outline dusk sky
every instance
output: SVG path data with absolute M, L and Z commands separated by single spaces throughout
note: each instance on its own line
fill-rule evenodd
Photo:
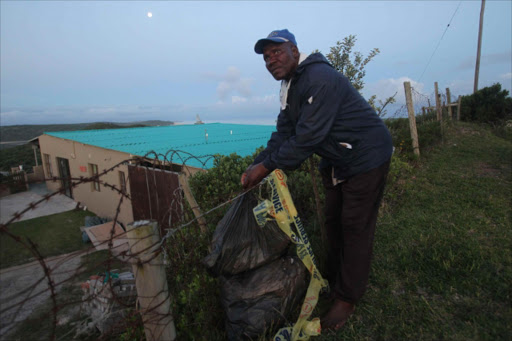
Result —
M 416 96 L 417 105 L 426 105 L 426 98 L 432 98 L 435 81 L 443 93 L 448 86 L 454 98 L 472 93 L 473 89 L 481 1 L 302 1 L 298 2 L 232 1 L 1 1 L 0 6 L 0 82 L 0 125 L 97 122 L 126 122 L 148 120 L 194 122 L 197 114 L 206 123 L 217 122 L 274 124 L 279 110 L 278 95 L 280 86 L 265 69 L 262 57 L 254 52 L 254 43 L 275 29 L 287 28 L 295 35 L 300 51 L 308 54 L 317 49 L 326 55 L 336 42 L 351 34 L 358 36 L 355 50 L 367 55 L 374 47 L 382 51 L 367 67 L 363 95 L 367 98 L 375 94 L 381 99 L 398 92 L 397 99 L 388 116 L 392 115 L 404 105 L 403 82 L 409 79 L 417 92 L 426 96 Z M 480 88 L 499 82 L 507 90 L 512 91 L 512 1 L 486 0 L 479 83 Z

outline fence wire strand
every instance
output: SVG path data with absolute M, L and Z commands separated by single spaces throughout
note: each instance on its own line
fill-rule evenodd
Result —
M 148 194 L 149 204 L 148 220 L 157 220 L 160 227 L 158 242 L 151 241 L 148 246 L 137 252 L 131 252 L 118 241 L 131 242 L 123 226 L 129 222 L 120 221 L 124 208 L 123 203 L 133 204 L 134 194 L 104 180 L 107 175 L 125 166 L 143 168 L 146 175 L 147 192 L 162 185 L 157 177 L 156 171 L 165 171 L 170 174 L 176 174 L 169 165 L 176 165 L 184 171 L 192 160 L 204 169 L 215 156 L 209 155 L 198 157 L 178 150 L 170 150 L 164 154 L 150 152 L 143 156 L 124 160 L 94 176 L 65 178 L 52 177 L 44 180 L 54 184 L 65 182 L 74 190 L 97 183 L 103 188 L 113 190 L 118 197 L 117 205 L 112 206 L 107 238 L 92 245 L 84 244 L 83 249 L 59 256 L 49 257 L 39 240 L 32 240 L 21 235 L 15 222 L 23 220 L 24 215 L 65 193 L 65 187 L 44 195 L 38 200 L 26 204 L 25 208 L 9 217 L 3 217 L 0 226 L 0 236 L 2 244 L 13 243 L 16 248 L 28 250 L 33 259 L 27 263 L 2 269 L 0 279 L 2 291 L 0 299 L 0 339 L 4 339 L 10 335 L 17 335 L 25 320 L 47 325 L 46 340 L 61 340 L 88 335 L 97 339 L 101 339 L 121 329 L 138 326 L 142 323 L 169 323 L 169 315 L 157 313 L 160 305 L 153 306 L 154 314 L 143 314 L 144 318 L 150 317 L 151 321 L 141 321 L 137 302 L 144 298 L 134 292 L 137 279 L 132 270 L 134 265 L 154 264 L 159 255 L 163 256 L 163 265 L 173 261 L 168 245 L 168 240 L 178 232 L 193 225 L 201 218 L 206 218 L 213 212 L 227 205 L 250 190 L 241 191 L 228 200 L 193 218 L 190 212 L 186 214 L 187 208 L 181 183 L 163 197 Z M 14 279 L 24 283 L 18 290 L 5 290 Z M 64 324 L 68 328 L 64 334 L 58 331 Z M 131 180 L 129 171 L 126 183 L 128 188 Z M 170 291 L 160 293 L 166 298 L 170 296 Z M 98 250 L 104 251 L 96 260 Z M 37 311 L 45 311 L 41 316 L 36 315 Z M 160 209 L 164 203 L 170 203 L 164 209 Z M 78 202 L 76 209 L 84 209 Z M 76 239 L 82 237 L 77 231 Z M 210 219 L 209 224 L 217 224 Z M 122 227 L 120 233 L 116 226 Z M 148 250 L 152 256 L 147 256 Z

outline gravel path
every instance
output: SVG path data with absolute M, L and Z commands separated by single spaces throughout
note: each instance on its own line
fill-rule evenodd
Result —
M 38 306 L 47 300 L 51 295 L 48 283 L 48 279 L 45 275 L 42 267 L 38 260 L 30 263 L 1 270 L 0 271 L 0 340 L 20 322 L 26 319 L 33 311 Z M 62 287 L 62 283 L 66 283 L 72 280 L 79 265 L 82 255 L 86 252 L 80 251 L 53 257 L 46 259 L 46 263 L 50 271 L 52 280 L 57 293 Z

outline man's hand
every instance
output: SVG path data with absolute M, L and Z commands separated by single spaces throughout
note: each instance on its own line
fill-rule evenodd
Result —
M 241 182 L 244 189 L 252 188 L 258 184 L 263 178 L 267 176 L 270 172 L 261 162 L 255 165 L 249 166 L 243 174 L 241 178 Z

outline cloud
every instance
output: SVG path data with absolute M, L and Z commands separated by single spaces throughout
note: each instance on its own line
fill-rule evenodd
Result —
M 277 95 L 266 95 L 262 96 L 254 96 L 250 98 L 243 97 L 239 96 L 232 96 L 231 99 L 231 103 L 234 104 L 246 103 L 249 105 L 259 106 L 263 106 L 273 108 L 278 108 L 279 104 L 278 97 Z
M 217 87 L 217 92 L 218 98 L 222 101 L 224 101 L 232 90 L 232 86 L 227 82 L 223 81 L 219 83 Z
M 277 95 L 275 94 L 271 94 L 273 95 L 267 95 L 256 97 L 254 97 L 251 99 L 253 103 L 258 104 L 269 104 L 274 105 L 277 107 L 279 104 L 279 100 Z
M 252 79 L 242 77 L 239 69 L 235 66 L 231 66 L 227 68 L 226 72 L 222 74 L 218 74 L 211 72 L 204 73 L 200 76 L 208 80 L 212 80 L 218 82 L 216 90 L 219 101 L 223 102 L 229 99 L 231 95 L 236 94 L 249 99 L 252 95 L 251 85 L 252 83 Z
M 273 124 L 279 111 L 278 95 L 253 96 L 249 97 L 232 95 L 229 101 L 222 101 L 209 105 L 174 105 L 152 106 L 125 105 L 111 106 L 82 106 L 38 107 L 2 107 L 0 113 L 0 125 L 4 126 L 11 125 L 36 124 L 62 124 L 104 122 L 132 122 L 150 120 L 160 120 L 193 123 L 198 113 L 204 122 L 231 122 L 253 124 Z
M 238 96 L 232 96 L 232 103 L 235 104 L 239 103 L 243 103 L 247 102 L 247 98 Z
M 373 95 L 377 95 L 377 100 L 381 100 L 383 101 L 389 97 L 393 96 L 396 93 L 395 99 L 397 103 L 405 103 L 405 97 L 404 82 L 410 82 L 413 89 L 417 92 L 422 94 L 424 91 L 424 84 L 415 81 L 408 77 L 404 76 L 405 77 L 383 79 L 373 83 L 367 84 L 363 92 L 367 99 Z
M 499 77 L 500 79 L 507 80 L 511 80 L 512 78 L 512 72 L 508 72 L 508 73 L 501 74 Z

